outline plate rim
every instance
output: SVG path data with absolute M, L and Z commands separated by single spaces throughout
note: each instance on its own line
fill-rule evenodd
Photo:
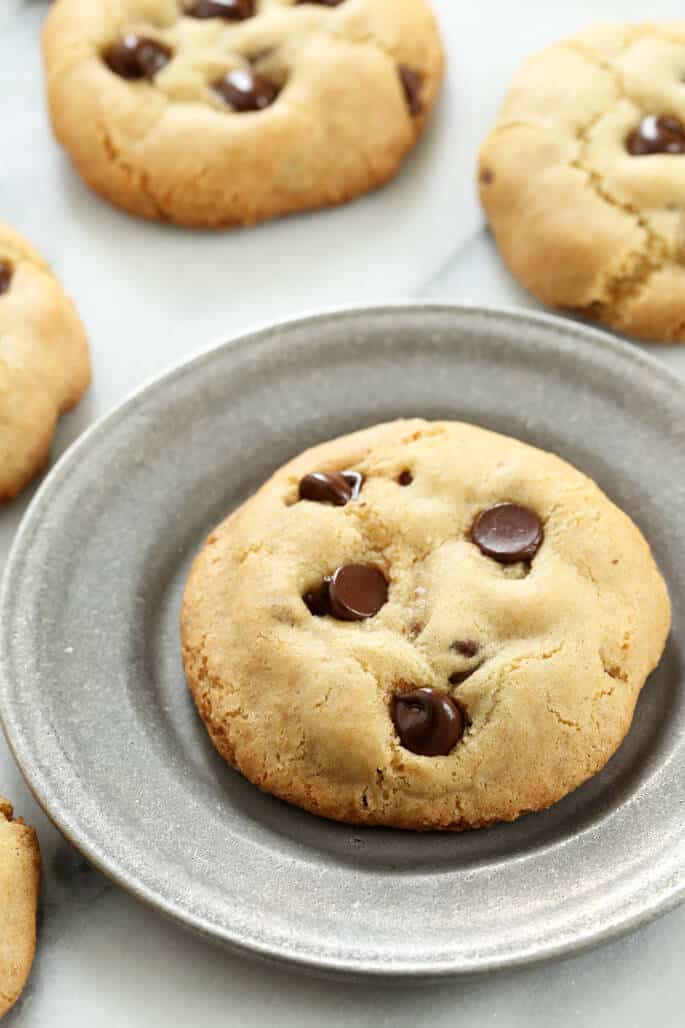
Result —
M 236 954 L 250 956 L 271 965 L 294 967 L 323 977 L 426 981 L 466 978 L 495 971 L 524 967 L 585 952 L 622 936 L 677 907 L 685 898 L 685 873 L 651 901 L 605 928 L 591 927 L 555 944 L 546 944 L 508 956 L 476 958 L 472 962 L 419 960 L 370 964 L 362 958 L 323 956 L 285 948 L 276 941 L 269 943 L 243 937 L 228 925 L 218 926 L 161 895 L 121 867 L 115 857 L 103 854 L 89 838 L 80 837 L 65 806 L 52 793 L 50 782 L 16 736 L 12 707 L 7 695 L 10 677 L 7 673 L 8 635 L 14 580 L 21 574 L 22 552 L 43 509 L 73 463 L 101 435 L 134 411 L 138 402 L 232 351 L 250 349 L 277 332 L 314 326 L 322 321 L 415 314 L 421 311 L 546 328 L 583 346 L 601 347 L 674 392 L 683 394 L 684 382 L 654 356 L 598 328 L 551 313 L 524 310 L 511 306 L 497 306 L 418 300 L 375 304 L 329 306 L 286 318 L 259 322 L 236 335 L 222 336 L 144 380 L 113 407 L 84 430 L 55 463 L 32 498 L 13 539 L 0 586 L 0 722 L 11 753 L 33 797 L 60 834 L 106 878 L 171 921 Z

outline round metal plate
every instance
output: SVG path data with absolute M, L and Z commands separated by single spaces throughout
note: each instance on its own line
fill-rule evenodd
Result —
M 442 306 L 410 306 L 331 313 L 267 329 L 199 356 L 140 391 L 82 437 L 48 477 L 25 518 L 7 569 L 0 611 L 0 705 L 8 739 L 31 787 L 57 826 L 100 870 L 163 913 L 229 946 L 330 973 L 433 976 L 486 970 L 573 951 L 637 925 L 674 904 L 683 895 L 685 846 L 685 711 L 681 669 L 685 642 L 685 425 L 682 387 L 652 360 L 594 331 L 554 318 Z M 546 813 L 487 831 L 446 835 L 352 828 L 319 820 L 258 792 L 215 755 L 184 686 L 177 631 L 181 592 L 190 561 L 208 530 L 286 459 L 315 442 L 399 415 L 466 419 L 555 451 L 591 475 L 642 527 L 668 580 L 674 603 L 674 632 L 662 665 L 645 688 L 628 739 L 601 775 Z

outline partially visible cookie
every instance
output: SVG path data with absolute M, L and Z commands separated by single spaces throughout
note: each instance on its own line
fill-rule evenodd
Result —
M 36 942 L 36 915 L 40 881 L 40 855 L 36 833 L 21 820 L 13 820 L 12 806 L 0 795 L 0 1019 L 9 1010 L 20 996 L 32 966 Z
M 436 100 L 442 76 L 443 52 L 436 20 L 424 0 L 98 0 L 56 0 L 48 16 L 43 36 L 49 108 L 55 133 L 88 185 L 113 203 L 141 217 L 163 219 L 190 226 L 223 226 L 251 223 L 295 211 L 342 203 L 389 180 L 416 142 Z
M 673 22 L 599 26 L 559 43 L 531 58 L 515 77 L 495 127 L 481 150 L 479 172 L 481 199 L 503 257 L 521 283 L 547 305 L 575 310 L 646 341 L 685 342 L 685 91 L 682 84 L 685 65 L 685 21 Z
M 211 534 L 193 566 L 185 592 L 182 614 L 183 655 L 188 683 L 212 741 L 225 760 L 262 789 L 320 815 L 351 822 L 421 829 L 461 829 L 486 825 L 550 806 L 602 768 L 627 734 L 640 690 L 661 656 L 670 625 L 670 600 L 649 548 L 636 526 L 584 475 L 555 456 L 468 424 L 414 420 L 382 425 L 321 445 L 289 462 Z
M 0 222 L 0 502 L 14 497 L 47 462 L 58 417 L 76 405 L 90 381 L 90 358 L 85 332 L 74 307 L 40 256 L 18 235 Z

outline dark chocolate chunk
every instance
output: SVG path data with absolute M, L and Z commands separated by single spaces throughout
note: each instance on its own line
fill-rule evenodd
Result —
M 340 620 L 351 621 L 359 621 L 372 617 L 380 611 L 387 601 L 388 593 L 388 586 L 386 578 L 380 570 L 372 566 L 361 564 L 352 564 L 339 567 L 330 579 L 329 586 L 329 599 L 331 615 Z
M 196 0 L 184 11 L 188 16 L 199 19 L 222 18 L 229 20 L 244 20 L 255 15 L 255 5 L 254 0 Z
M 413 481 L 413 475 L 409 470 L 405 470 L 401 472 L 398 478 L 398 482 L 401 486 L 405 487 L 411 485 Z
M 10 287 L 13 275 L 13 268 L 9 261 L 4 260 L 0 260 L 0 296 L 8 291 Z
M 103 58 L 110 70 L 121 77 L 131 80 L 146 79 L 151 80 L 169 61 L 173 55 L 171 48 L 155 40 L 129 33 L 109 45 L 103 54 Z
M 542 525 L 537 515 L 528 508 L 512 503 L 501 503 L 481 512 L 476 519 L 472 531 L 472 539 L 485 555 L 505 564 L 532 560 L 540 547 L 543 537 Z
M 318 587 L 311 589 L 303 596 L 303 600 L 312 615 L 316 617 L 323 617 L 330 614 L 329 597 L 329 579 L 324 579 L 323 583 Z
M 475 669 L 454 672 L 450 675 L 448 680 L 451 685 L 462 685 L 467 679 L 471 677 Z
M 213 84 L 214 90 L 236 111 L 241 113 L 259 111 L 265 109 L 275 101 L 279 93 L 279 87 L 265 76 L 251 68 L 239 68 L 231 71 Z
M 363 483 L 363 476 L 357 472 L 346 471 L 344 472 L 314 472 L 307 475 L 300 482 L 299 493 L 300 499 L 321 503 L 328 503 L 337 506 L 344 506 L 351 500 L 357 499 Z
M 409 109 L 412 116 L 417 116 L 423 113 L 424 109 L 424 105 L 421 96 L 423 84 L 423 76 L 419 71 L 405 64 L 399 64 L 398 69 L 399 75 Z
M 464 718 L 460 709 L 448 695 L 431 688 L 421 688 L 413 691 L 394 695 L 392 706 L 392 718 L 402 746 L 414 753 L 426 756 L 437 756 L 448 755 L 464 733 Z
M 634 156 L 639 156 L 659 154 L 685 154 L 685 127 L 679 118 L 669 115 L 657 116 L 651 115 L 644 118 L 639 127 L 630 134 L 626 142 L 626 146 L 629 153 Z
M 314 472 L 305 476 L 300 482 L 299 491 L 300 499 L 320 503 L 326 503 L 344 507 L 352 497 L 352 489 L 346 478 L 339 472 L 326 473 L 322 472 Z
M 450 648 L 455 652 L 467 658 L 471 658 L 475 657 L 479 650 L 479 644 L 473 640 L 457 640 L 452 643 Z

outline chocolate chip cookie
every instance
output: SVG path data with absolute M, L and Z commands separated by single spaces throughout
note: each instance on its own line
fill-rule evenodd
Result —
M 640 690 L 661 656 L 670 625 L 669 597 L 648 545 L 637 528 L 588 478 L 558 458 L 517 441 L 465 424 L 414 420 L 382 425 L 314 448 L 290 462 L 209 536 L 190 573 L 182 610 L 183 655 L 188 683 L 213 743 L 227 762 L 264 790 L 320 815 L 344 821 L 416 829 L 460 829 L 487 825 L 548 807 L 601 769 L 627 734 Z
M 40 855 L 35 832 L 20 820 L 13 820 L 12 806 L 0 796 L 0 1019 L 12 1007 L 21 994 L 32 965 L 36 941 L 36 914 L 40 880 Z
M 44 26 L 44 50 L 49 106 L 55 133 L 88 185 L 112 202 L 142 217 L 163 219 L 190 226 L 223 226 L 252 223 L 291 212 L 345 202 L 388 181 L 418 138 L 438 95 L 444 56 L 436 22 L 425 0 L 99 0 L 56 0 Z
M 481 150 L 479 175 L 482 201 L 503 257 L 520 282 L 546 304 L 579 312 L 646 341 L 685 342 L 685 271 L 683 237 L 685 202 L 685 21 L 659 24 L 616 25 L 594 28 L 534 56 L 516 76 L 493 131 Z
M 76 405 L 90 382 L 90 357 L 85 333 L 74 307 L 40 256 L 20 237 L 7 226 L 0 224 L 0 503 L 14 497 L 47 462 L 58 417 Z

